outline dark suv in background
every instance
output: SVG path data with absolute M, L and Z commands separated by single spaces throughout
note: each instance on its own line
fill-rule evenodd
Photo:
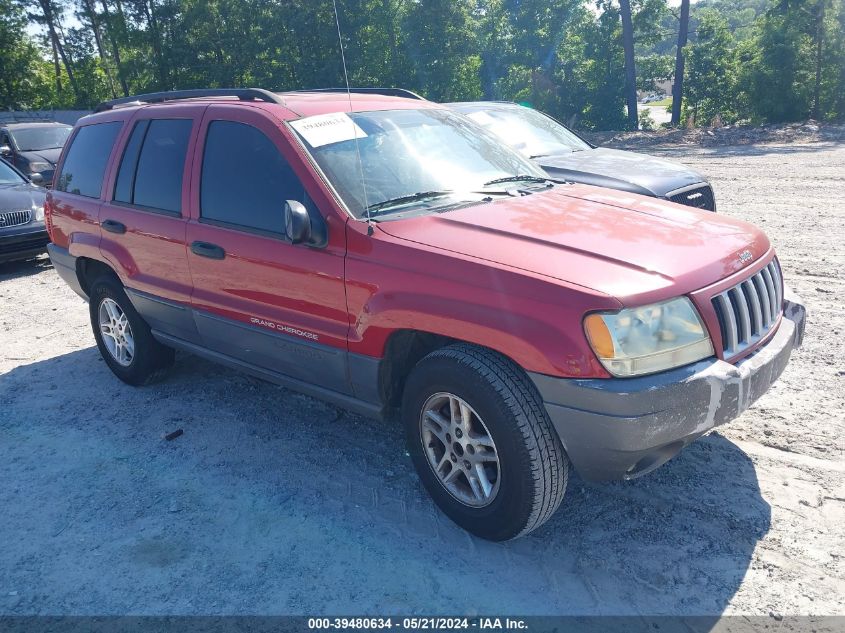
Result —
M 536 162 L 550 175 L 555 178 L 660 198 L 707 211 L 716 211 L 716 203 L 711 185 L 702 175 L 679 163 L 641 153 L 594 146 L 552 117 L 532 108 L 509 102 L 466 102 L 448 104 L 451 108 L 467 116 L 496 136 L 505 144 Z
M 62 149 L 73 128 L 68 125 L 51 121 L 33 120 L 25 121 L 0 122 L 0 156 L 21 171 L 28 178 L 36 184 L 47 186 L 52 184 L 54 170 Z

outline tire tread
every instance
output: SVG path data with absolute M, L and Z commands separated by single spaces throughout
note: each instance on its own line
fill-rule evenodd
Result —
M 468 367 L 490 383 L 500 396 L 513 415 L 514 420 L 524 439 L 532 466 L 535 495 L 531 501 L 532 510 L 525 524 L 520 531 L 510 538 L 517 538 L 531 532 L 548 520 L 561 504 L 567 486 L 569 470 L 567 457 L 552 425 L 538 392 L 523 370 L 512 361 L 494 351 L 470 344 L 458 343 L 435 350 L 427 358 L 449 358 Z

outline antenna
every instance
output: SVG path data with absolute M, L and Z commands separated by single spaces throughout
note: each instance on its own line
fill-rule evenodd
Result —
M 362 191 L 364 199 L 364 206 L 368 228 L 368 235 L 373 235 L 373 228 L 371 220 L 362 162 L 357 132 L 353 128 L 353 135 L 360 176 L 362 185 Z M 334 12 L 336 20 L 337 30 L 346 90 L 348 97 L 350 116 L 353 111 L 351 92 L 343 47 L 342 37 L 336 0 L 332 0 Z

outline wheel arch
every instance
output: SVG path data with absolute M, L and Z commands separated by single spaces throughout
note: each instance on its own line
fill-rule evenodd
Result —
M 86 296 L 90 298 L 90 292 L 91 286 L 96 279 L 104 275 L 112 275 L 116 280 L 120 281 L 120 278 L 112 267 L 103 261 L 88 257 L 83 256 L 76 258 L 75 264 L 77 277 L 80 287 Z
M 397 409 L 401 403 L 402 396 L 407 379 L 413 369 L 421 360 L 434 351 L 450 345 L 461 344 L 472 346 L 500 356 L 511 363 L 528 378 L 525 368 L 513 358 L 499 350 L 475 342 L 417 329 L 399 329 L 390 334 L 385 343 L 384 354 L 379 365 L 378 379 L 380 396 L 388 411 Z
M 420 330 L 410 329 L 401 329 L 393 332 L 389 335 L 385 343 L 384 354 L 379 365 L 378 379 L 379 383 L 379 391 L 382 401 L 389 410 L 398 409 L 407 378 L 413 368 L 420 360 L 433 351 L 457 341 L 449 337 Z

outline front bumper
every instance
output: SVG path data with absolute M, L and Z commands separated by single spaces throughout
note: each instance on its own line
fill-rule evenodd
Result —
M 49 242 L 49 237 L 45 226 L 42 222 L 34 223 L 33 223 L 0 231 L 0 263 L 31 258 L 46 251 L 46 247 Z
M 574 466 L 584 479 L 592 481 L 633 478 L 649 472 L 669 460 L 685 446 L 711 429 L 737 418 L 776 381 L 788 363 L 792 350 L 801 345 L 807 312 L 800 299 L 786 290 L 784 314 L 777 331 L 766 344 L 735 365 L 716 359 L 709 359 L 684 367 L 644 377 L 624 379 L 564 379 L 538 374 L 530 374 L 541 395 L 554 426 Z

